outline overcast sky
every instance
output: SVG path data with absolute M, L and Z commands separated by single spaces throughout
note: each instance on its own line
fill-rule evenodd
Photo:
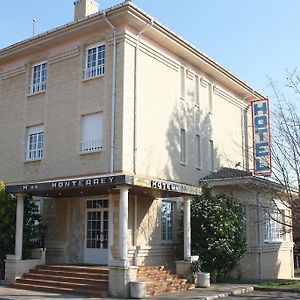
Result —
M 292 70 L 299 65 L 300 51 L 299 24 L 300 0 L 188 0 L 184 1 L 174 0 L 132 0 L 136 5 L 186 40 L 264 95 L 272 97 L 272 92 L 268 82 L 267 76 L 283 83 L 285 79 L 285 69 Z M 1 1 L 0 18 L 0 49 L 32 36 L 32 19 L 36 18 L 35 33 L 38 34 L 67 23 L 73 20 L 73 0 L 16 0 L 12 1 Z M 99 0 L 101 9 L 105 9 L 121 2 L 116 0 Z

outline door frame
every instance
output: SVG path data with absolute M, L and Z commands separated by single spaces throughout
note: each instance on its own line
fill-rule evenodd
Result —
M 112 217 L 113 219 L 113 214 L 112 212 L 113 206 L 111 194 L 107 195 L 93 196 L 91 196 L 84 199 L 84 206 L 85 220 L 84 231 L 85 229 L 84 236 L 84 249 L 83 262 L 85 263 L 91 264 L 87 262 L 86 263 L 87 244 L 87 212 L 88 210 L 87 205 L 87 201 L 94 200 L 107 200 L 108 202 L 108 208 L 104 210 L 108 210 L 108 228 L 107 253 L 108 251 L 107 256 L 106 263 L 103 263 L 108 265 L 109 262 L 111 258 L 111 243 L 113 239 L 112 237 L 112 233 L 110 232 L 113 228 L 113 222 Z

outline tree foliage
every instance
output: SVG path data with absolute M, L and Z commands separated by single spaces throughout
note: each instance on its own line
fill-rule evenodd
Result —
M 15 236 L 16 214 L 16 201 L 15 197 L 5 192 L 5 188 L 3 182 L 0 181 L 0 280 L 4 279 L 5 275 L 5 260 L 7 254 L 14 254 L 15 249 Z M 24 200 L 24 214 L 23 237 L 23 248 L 22 259 L 27 259 L 31 258 L 32 241 L 39 239 L 43 233 L 45 229 L 41 222 L 41 217 L 37 206 L 30 196 L 27 196 Z
M 298 199 L 300 196 L 300 111 L 299 107 L 300 95 L 300 78 L 296 69 L 292 72 L 287 72 L 287 80 L 286 85 L 290 94 L 289 96 L 282 92 L 280 88 L 272 81 L 271 82 L 275 96 L 274 99 L 272 114 L 272 147 L 273 169 L 273 178 L 281 185 L 285 187 L 285 191 L 291 201 L 295 198 L 295 190 L 298 190 Z
M 5 269 L 4 261 L 7 254 L 14 254 L 15 236 L 15 227 L 16 219 L 15 221 L 16 206 L 16 202 L 14 198 L 9 195 L 5 193 L 4 185 L 0 180 L 0 280 L 4 279 Z
M 217 281 L 222 279 L 232 270 L 237 266 L 242 256 L 247 250 L 245 231 L 245 222 L 241 206 L 234 195 L 224 194 L 212 195 L 211 189 L 206 186 L 203 189 L 202 195 L 195 197 L 191 203 L 192 254 L 199 256 L 199 262 L 201 265 L 201 271 L 210 272 L 212 280 Z

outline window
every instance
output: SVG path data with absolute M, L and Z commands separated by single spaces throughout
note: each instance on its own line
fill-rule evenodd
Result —
M 100 111 L 99 113 L 96 113 L 82 116 L 82 135 L 81 148 L 81 152 L 85 153 L 86 152 L 91 152 L 100 151 L 102 148 L 103 125 L 103 115 Z
M 181 129 L 180 132 L 180 157 L 181 155 L 180 159 L 182 164 L 186 164 L 186 133 L 185 129 Z
M 33 94 L 43 92 L 46 90 L 47 74 L 47 62 L 43 62 L 45 63 L 38 64 L 33 66 L 32 69 L 32 75 L 31 84 L 29 88 L 29 94 Z
M 279 242 L 283 241 L 283 212 L 277 210 L 273 210 L 275 211 L 266 212 L 265 217 L 265 233 L 265 242 Z
M 215 167 L 214 162 L 214 144 L 213 140 L 210 140 L 209 143 L 210 159 L 210 171 L 214 171 Z
M 208 96 L 209 104 L 208 102 L 209 109 L 209 113 L 211 113 L 212 115 L 213 109 L 213 87 L 211 83 L 209 83 L 208 90 L 209 95 Z
M 162 240 L 170 242 L 173 241 L 173 217 L 174 203 L 172 202 L 162 201 L 161 210 L 161 215 L 162 235 Z
M 86 50 L 86 64 L 83 77 L 85 78 L 83 79 L 87 79 L 99 76 L 104 75 L 105 67 L 105 44 L 101 44 L 96 46 L 91 47 Z
M 181 66 L 180 71 L 180 97 L 183 99 L 185 99 L 185 80 L 186 76 L 185 71 L 185 67 Z
M 42 159 L 43 155 L 44 132 L 43 126 L 41 124 L 40 126 L 36 126 L 28 127 L 27 130 L 27 141 L 26 160 L 32 161 L 30 160 L 38 160 Z
M 195 162 L 196 168 L 200 169 L 201 167 L 201 148 L 200 139 L 200 135 L 197 134 L 195 137 Z
M 197 75 L 195 75 L 195 105 L 199 106 L 200 101 L 199 97 L 200 99 L 200 91 L 199 76 Z

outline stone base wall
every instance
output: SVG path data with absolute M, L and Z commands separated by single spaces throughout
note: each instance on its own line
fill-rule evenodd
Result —
M 251 280 L 257 280 L 290 279 L 294 277 L 293 252 L 292 243 L 287 243 L 282 245 L 278 243 L 273 243 L 275 244 L 264 245 L 260 252 L 258 247 L 251 247 L 249 252 L 242 259 L 238 267 L 230 276 L 236 279 Z
M 109 272 L 109 293 L 111 297 L 118 298 L 122 298 L 122 299 L 131 297 L 130 296 L 130 282 L 132 281 L 136 281 L 137 277 L 137 267 L 127 267 L 115 266 L 111 266 Z
M 23 276 L 23 274 L 27 273 L 38 265 L 45 264 L 45 251 L 40 249 L 36 249 L 33 254 L 33 257 L 37 258 L 36 259 L 26 260 L 17 260 L 14 255 L 8 255 L 6 260 L 5 263 L 5 280 L 6 284 L 9 284 L 15 281 L 16 278 Z

